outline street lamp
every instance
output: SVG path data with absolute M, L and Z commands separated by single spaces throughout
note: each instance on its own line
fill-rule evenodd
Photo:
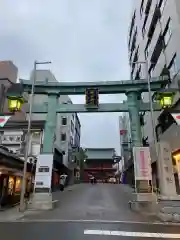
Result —
M 8 89 L 6 94 L 8 101 L 8 107 L 10 112 L 12 112 L 12 113 L 21 111 L 22 106 L 26 101 L 27 103 L 27 98 L 26 98 L 24 93 L 23 92 L 23 87 L 22 85 L 18 83 L 19 84 L 12 84 Z
M 165 89 L 160 91 L 159 91 L 154 94 L 154 100 L 158 101 L 161 106 L 163 109 L 172 107 L 173 103 L 173 101 L 175 93 L 178 90 L 169 89 Z

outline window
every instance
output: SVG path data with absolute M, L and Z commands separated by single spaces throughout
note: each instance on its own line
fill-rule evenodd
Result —
M 171 81 L 173 78 L 177 73 L 178 71 L 177 64 L 176 60 L 177 62 L 176 54 L 175 54 L 170 64 L 169 65 L 168 69 L 169 69 Z
M 158 7 L 160 8 L 161 13 L 161 15 L 163 11 L 166 3 L 166 0 L 160 0 L 159 3 Z
M 149 75 L 152 79 L 153 70 L 154 72 L 154 67 L 151 67 L 149 71 Z
M 38 171 L 41 172 L 49 172 L 50 171 L 49 167 L 45 166 L 40 166 L 42 167 L 39 167 Z
M 74 130 L 74 124 L 72 120 L 71 121 L 71 131 L 73 134 Z
M 165 44 L 164 49 L 166 47 L 172 34 L 171 27 L 171 18 L 169 18 L 167 24 L 163 35 L 164 39 L 164 46 Z
M 150 41 L 149 39 L 145 49 L 145 59 L 147 59 L 149 53 L 150 47 Z
M 140 15 L 142 16 L 144 9 L 144 0 L 142 0 L 140 10 Z
M 66 141 L 66 133 L 61 133 L 61 141 Z
M 73 137 L 71 135 L 70 140 L 70 144 L 73 145 Z
M 67 126 L 67 118 L 66 117 L 62 117 L 61 122 L 61 124 L 65 126 L 66 124 Z

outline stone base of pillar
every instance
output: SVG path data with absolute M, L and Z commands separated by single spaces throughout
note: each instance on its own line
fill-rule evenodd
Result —
M 50 210 L 56 207 L 58 202 L 59 201 L 55 200 L 53 202 L 52 195 L 51 193 L 34 193 L 30 201 L 30 204 L 28 204 L 28 209 L 31 210 Z
M 161 220 L 165 222 L 176 222 L 180 223 L 180 196 L 178 195 L 176 196 L 160 196 L 158 200 L 158 207 L 159 209 L 158 216 L 160 219 Z
M 134 193 L 133 196 L 133 200 L 129 202 L 130 208 L 133 210 L 140 212 L 141 214 L 152 215 L 156 215 L 157 213 L 157 203 L 156 199 L 157 199 L 155 194 L 151 193 Z
M 159 201 L 180 201 L 180 195 L 175 195 L 169 196 L 159 195 L 158 198 Z

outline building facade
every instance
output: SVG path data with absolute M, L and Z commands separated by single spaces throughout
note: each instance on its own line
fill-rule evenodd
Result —
M 56 132 L 54 137 L 55 141 L 55 144 L 60 147 L 61 150 L 65 153 L 63 158 L 64 165 L 68 168 L 73 169 L 74 167 L 73 150 L 74 145 L 78 145 L 75 147 L 80 147 L 80 143 L 81 129 L 80 121 L 78 115 L 75 113 L 58 113 L 57 115 Z M 37 70 L 36 73 L 36 77 L 37 81 L 42 81 L 57 82 L 56 78 L 55 77 L 50 71 L 46 70 Z M 38 103 L 41 104 L 48 102 L 48 96 L 46 95 L 41 95 L 35 94 L 33 99 L 34 103 Z M 69 96 L 63 95 L 58 98 L 58 103 L 61 104 L 73 104 Z M 46 120 L 46 114 L 33 114 L 32 120 Z M 30 79 L 33 80 L 34 74 L 32 71 Z M 27 117 L 28 119 L 28 114 Z
M 164 74 L 169 74 L 172 87 L 178 87 L 180 63 L 180 49 L 178 41 L 180 34 L 180 29 L 178 28 L 180 21 L 180 2 L 177 0 L 133 0 L 134 4 L 130 27 L 129 29 L 128 42 L 129 58 L 131 74 L 131 78 L 135 80 L 147 78 L 147 73 L 152 78 L 161 76 Z M 144 120 L 145 124 L 143 130 L 144 137 L 148 137 L 148 142 L 152 143 L 153 139 L 152 122 L 151 124 L 150 113 L 145 113 Z M 161 117 L 160 117 L 162 113 L 154 113 L 154 120 L 157 126 Z M 144 94 L 143 97 L 144 101 L 149 101 L 148 94 Z M 179 94 L 177 94 L 175 98 L 175 102 L 179 101 Z M 158 129 L 158 134 L 162 134 L 162 130 Z M 142 63 L 137 63 L 140 62 L 145 62 L 148 64 Z M 173 122 L 170 116 L 170 122 Z
M 180 69 L 180 44 L 179 46 L 180 30 L 179 26 L 180 22 L 180 0 L 133 0 L 134 3 L 128 37 L 128 46 L 131 77 L 133 80 L 146 79 L 148 75 L 153 79 L 165 75 L 169 75 L 169 83 L 167 87 L 178 89 L 180 85 L 179 83 L 180 77 L 179 73 Z M 154 112 L 154 120 L 156 127 L 156 136 L 158 141 L 164 141 L 169 143 L 172 153 L 180 151 L 180 131 L 179 127 L 176 123 L 168 110 L 163 110 L 160 112 Z M 151 154 L 153 163 L 156 159 L 153 142 L 152 122 L 150 117 L 150 113 L 144 113 L 144 126 L 142 129 L 142 133 L 144 137 L 148 142 L 151 147 Z M 180 95 L 178 90 L 176 93 L 171 111 L 175 110 L 180 111 Z M 145 102 L 150 100 L 148 94 L 143 94 L 143 99 Z
M 54 143 L 59 149 L 65 153 L 63 156 L 63 163 L 72 173 L 76 165 L 73 158 L 72 149 L 75 143 L 79 148 L 80 144 L 81 126 L 77 113 L 71 114 L 57 114 L 56 132 L 54 136 Z M 28 114 L 25 113 L 28 108 L 28 104 L 24 104 L 22 112 L 17 113 L 10 118 L 4 128 L 2 128 L 0 132 L 1 136 L 0 140 L 3 145 L 11 150 L 12 152 L 23 155 L 22 152 L 25 136 L 27 129 L 24 125 L 25 123 L 27 126 Z M 43 128 L 33 129 L 31 136 L 29 150 L 29 158 L 33 157 L 33 156 L 37 157 L 41 151 L 43 142 L 44 123 L 46 119 L 46 114 L 32 114 L 32 123 L 39 123 L 39 122 L 43 123 Z M 12 83 L 16 83 L 17 77 L 18 72 L 16 66 L 11 62 L 0 62 L 0 91 L 2 92 L 9 87 Z M 36 70 L 36 81 L 44 81 L 57 82 L 53 74 L 48 70 Z M 4 95 L 0 95 L 1 99 L 1 110 L 4 114 L 8 114 L 8 108 L 7 101 L 5 93 Z M 39 95 L 35 94 L 34 99 L 34 103 L 39 103 L 39 104 L 48 102 L 48 95 Z M 60 96 L 58 100 L 59 104 L 72 104 L 71 99 L 67 96 Z M 34 72 L 31 72 L 30 79 L 32 80 L 34 76 Z M 23 122 L 22 126 L 18 123 L 22 123 Z
M 127 113 L 125 113 L 121 116 L 119 116 L 119 127 L 120 141 L 120 145 L 122 160 L 122 164 L 124 169 L 126 169 L 128 166 L 131 159 L 131 151 L 132 153 L 131 144 L 131 132 L 130 127 L 129 114 Z

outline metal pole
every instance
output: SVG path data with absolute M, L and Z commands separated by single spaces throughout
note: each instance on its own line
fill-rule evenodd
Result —
M 120 184 L 120 166 L 119 168 L 120 160 L 118 163 L 118 184 Z
M 153 132 L 153 140 L 155 149 L 156 157 L 156 163 L 158 167 L 157 166 L 158 171 L 158 175 L 160 174 L 160 170 L 158 162 L 158 145 L 156 135 L 155 126 L 154 115 L 153 106 L 152 95 L 150 81 L 151 80 L 150 77 L 148 70 L 148 62 L 147 60 L 145 64 L 146 66 L 146 77 L 148 82 L 148 86 L 149 100 L 150 106 L 151 120 Z M 161 176 L 157 177 L 160 178 L 160 177 Z
M 29 104 L 29 112 L 28 125 L 26 139 L 26 146 L 25 153 L 24 166 L 23 173 L 22 186 L 20 198 L 20 210 L 22 213 L 25 209 L 24 197 L 26 189 L 26 179 L 27 165 L 29 149 L 29 143 L 31 131 L 31 125 L 32 113 L 32 109 L 34 93 L 34 87 L 36 80 L 36 67 L 37 63 L 35 60 L 34 65 L 34 74 L 32 84 L 31 90 L 31 94 Z

